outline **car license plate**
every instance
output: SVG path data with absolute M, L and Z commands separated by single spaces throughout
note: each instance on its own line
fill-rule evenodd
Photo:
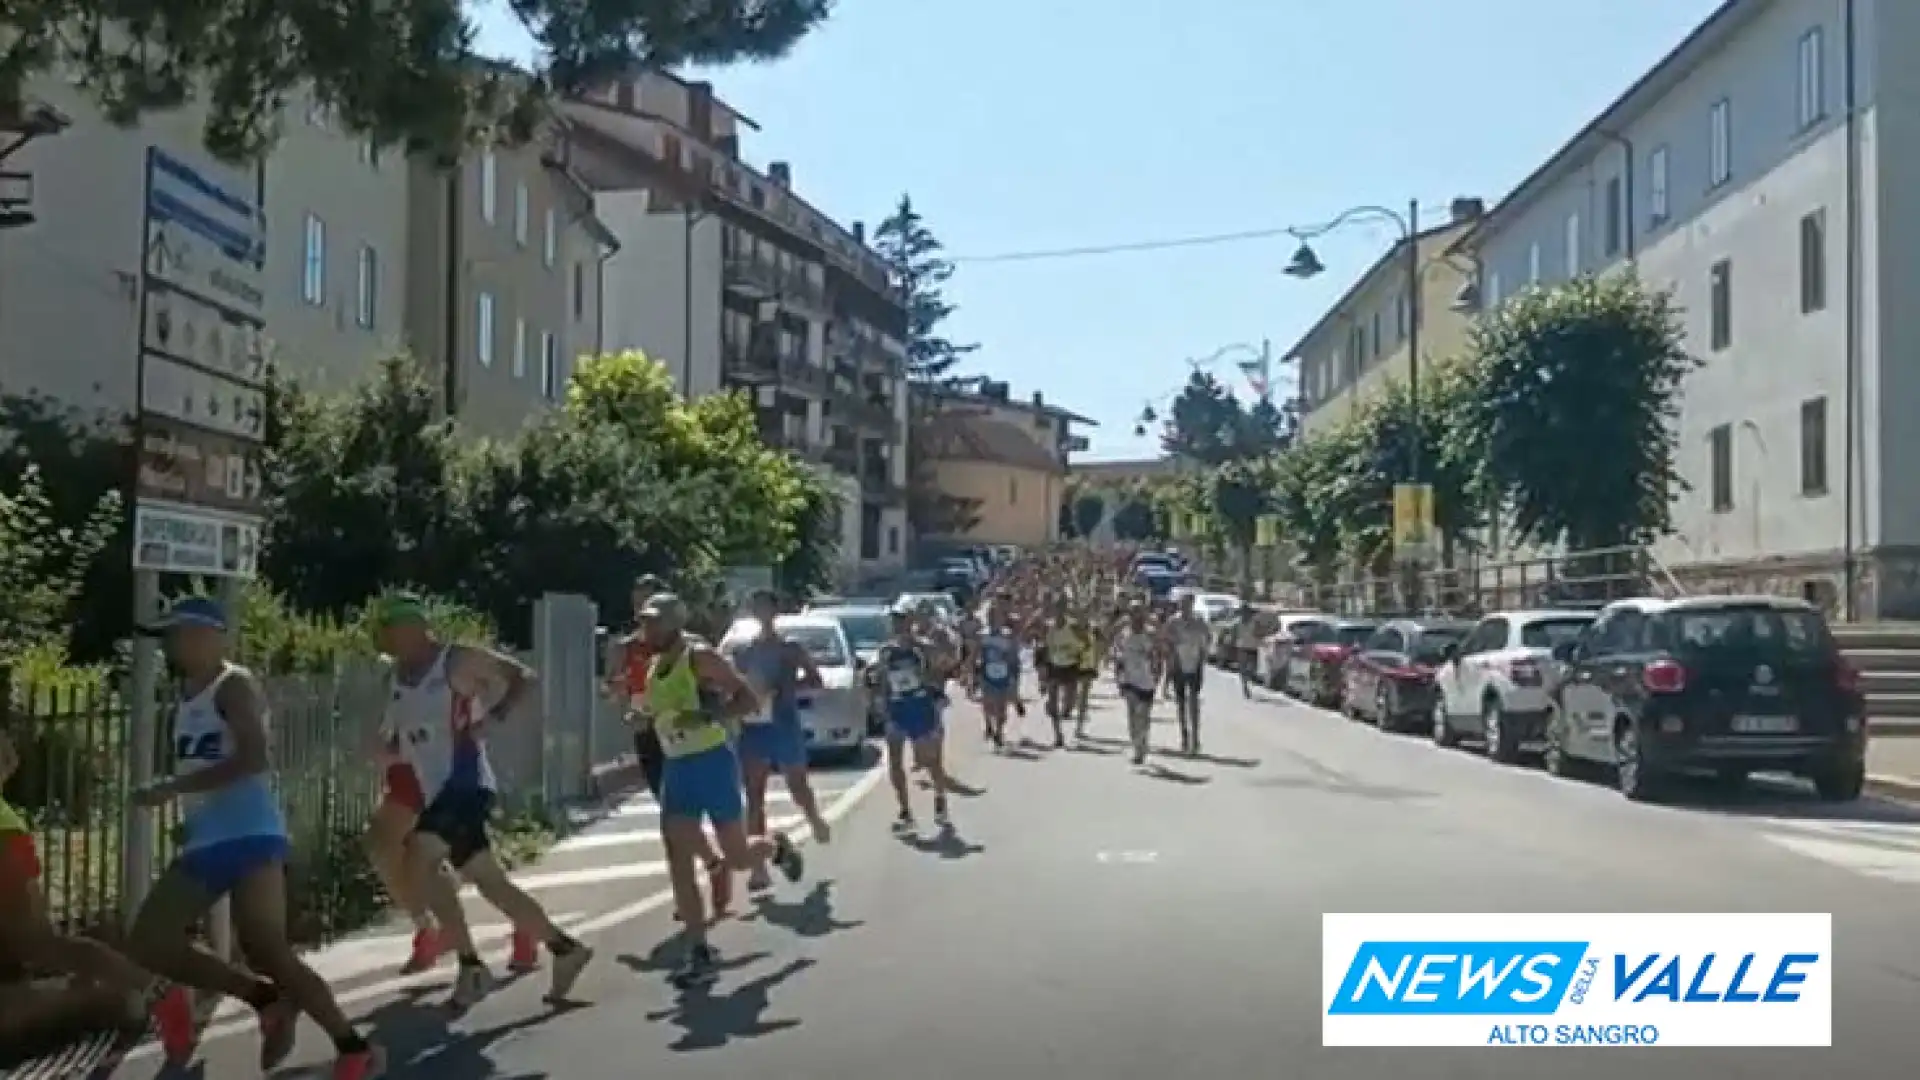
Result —
M 1735 716 L 1731 724 L 1731 730 L 1738 734 L 1784 734 L 1798 731 L 1798 718 L 1793 716 Z

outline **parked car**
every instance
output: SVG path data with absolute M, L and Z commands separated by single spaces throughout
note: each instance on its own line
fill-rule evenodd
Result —
M 806 614 L 833 619 L 839 623 L 853 651 L 864 703 L 863 712 L 867 720 L 868 735 L 878 736 L 884 731 L 886 716 L 884 704 L 876 690 L 877 669 L 873 667 L 880 648 L 891 635 L 891 620 L 889 608 L 884 603 L 871 603 L 809 608 Z
M 1437 691 L 1431 718 L 1432 739 L 1441 746 L 1456 746 L 1463 736 L 1482 739 L 1489 757 L 1501 763 L 1514 763 L 1522 752 L 1544 749 L 1544 731 L 1558 677 L 1553 648 L 1579 639 L 1596 618 L 1595 611 L 1550 609 L 1491 613 L 1480 620 L 1436 674 Z
M 806 649 L 821 673 L 823 688 L 799 692 L 798 705 L 810 756 L 845 759 L 859 755 L 868 736 L 867 701 L 859 675 L 861 668 L 839 620 L 821 614 L 779 615 L 774 628 L 784 638 Z M 745 619 L 736 621 L 719 642 L 720 652 L 731 655 L 761 631 L 757 620 Z
M 1431 715 L 1435 691 L 1434 674 L 1450 649 L 1464 639 L 1471 627 L 1469 623 L 1434 619 L 1403 619 L 1384 622 L 1346 662 L 1342 709 L 1351 717 L 1376 723 L 1382 731 L 1394 732 Z
M 1284 685 L 1284 672 L 1295 650 L 1331 631 L 1338 617 L 1320 612 L 1290 612 L 1276 616 L 1275 625 L 1261 637 L 1258 655 L 1258 667 L 1254 675 L 1254 680 L 1271 689 L 1281 689 Z
M 1636 801 L 1657 798 L 1674 775 L 1706 772 L 1734 784 L 1759 771 L 1789 772 L 1811 779 L 1821 799 L 1838 803 L 1859 798 L 1866 778 L 1867 712 L 1856 672 L 1840 652 L 1820 611 L 1804 601 L 1767 596 L 1624 600 L 1608 605 L 1580 638 L 1555 650 L 1565 669 L 1545 736 L 1547 769 L 1562 776 L 1583 761 L 1612 768 L 1621 794 Z
M 1379 624 L 1371 620 L 1342 619 L 1333 623 L 1329 633 L 1323 634 L 1292 656 L 1282 676 L 1284 692 L 1321 707 L 1339 708 L 1344 696 L 1345 666 L 1348 660 L 1379 628 Z

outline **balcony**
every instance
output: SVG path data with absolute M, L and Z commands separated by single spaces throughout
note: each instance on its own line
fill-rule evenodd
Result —
M 859 472 L 862 498 L 865 502 L 885 506 L 903 505 L 906 497 L 904 488 L 892 481 L 885 462 L 867 461 Z
M 757 300 L 773 300 L 784 306 L 793 307 L 809 312 L 820 313 L 827 310 L 824 290 L 801 271 L 783 267 L 770 260 L 752 258 L 730 253 L 724 260 L 723 279 L 726 287 Z
M 770 333 L 755 335 L 756 341 L 752 346 L 733 337 L 722 338 L 723 375 L 752 387 L 772 386 L 817 396 L 825 394 L 829 388 L 829 376 L 826 370 L 810 363 L 803 355 L 781 355 L 773 344 L 775 336 Z
M 829 445 L 821 455 L 821 460 L 835 471 L 847 476 L 855 476 L 859 475 L 860 457 L 858 447 L 854 445 Z
M 829 324 L 828 333 L 829 351 L 834 355 L 846 358 L 857 366 L 867 370 L 878 371 L 893 377 L 901 377 L 904 373 L 904 359 L 887 348 L 878 333 L 859 323 L 845 319 L 837 319 Z

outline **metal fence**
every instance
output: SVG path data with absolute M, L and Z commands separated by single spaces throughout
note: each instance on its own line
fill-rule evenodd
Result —
M 1679 594 L 1685 592 L 1664 565 L 1645 547 L 1613 547 L 1526 559 L 1469 563 L 1455 568 L 1430 569 L 1320 584 L 1295 584 L 1283 587 L 1281 600 L 1305 609 L 1341 614 L 1426 613 L 1476 617 L 1486 612 L 1567 605 L 1592 605 L 1635 596 Z
M 115 934 L 149 886 L 140 868 L 165 867 L 177 848 L 177 814 L 150 815 L 130 807 L 133 713 L 121 678 L 101 686 L 52 688 L 24 684 L 0 668 L 0 726 L 15 748 L 20 763 L 5 787 L 5 797 L 27 820 L 39 847 L 50 914 L 57 925 L 75 932 Z M 366 753 L 367 734 L 389 701 L 388 670 L 377 661 L 361 659 L 326 675 L 266 675 L 262 680 L 271 710 L 275 777 L 295 851 L 289 867 L 292 928 L 303 942 L 326 941 L 368 919 L 367 898 L 380 895 L 355 877 L 369 873 L 360 854 L 360 836 L 380 794 L 380 766 Z M 599 649 L 594 605 L 579 596 L 551 595 L 536 605 L 536 648 L 523 657 L 540 677 L 538 698 L 491 735 L 488 747 L 508 799 L 523 809 L 547 809 L 592 795 L 595 768 L 618 757 L 627 744 L 618 714 L 598 691 Z M 167 712 L 162 712 L 153 761 L 168 761 Z

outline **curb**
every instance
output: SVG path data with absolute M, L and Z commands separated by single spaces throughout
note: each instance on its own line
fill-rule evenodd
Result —
M 1920 779 L 1906 777 L 1885 775 L 1869 775 L 1866 784 L 1866 792 L 1881 798 L 1897 801 L 1920 804 Z

